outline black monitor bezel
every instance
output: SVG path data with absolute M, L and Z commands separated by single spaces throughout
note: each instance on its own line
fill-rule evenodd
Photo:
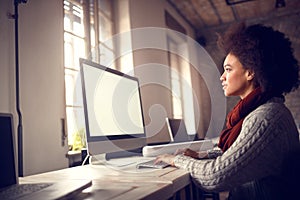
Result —
M 80 66 L 80 70 L 81 82 L 83 98 L 83 103 L 85 119 L 87 142 L 93 142 L 110 140 L 111 141 L 123 139 L 144 138 L 146 137 L 144 119 L 141 95 L 140 87 L 138 78 L 124 73 L 114 69 L 107 67 L 86 59 L 80 58 L 79 60 Z M 91 136 L 90 131 L 89 124 L 89 120 L 86 95 L 86 91 L 84 81 L 84 72 L 83 67 L 84 64 L 93 67 L 97 69 L 103 70 L 119 76 L 124 77 L 137 82 L 140 101 L 142 119 L 143 127 L 143 133 L 136 133 L 132 135 L 127 134 L 121 135 L 96 136 Z

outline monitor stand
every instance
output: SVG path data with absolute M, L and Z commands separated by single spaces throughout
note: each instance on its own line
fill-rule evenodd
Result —
M 139 148 L 135 149 L 127 151 L 126 150 L 122 151 L 114 152 L 110 153 L 106 153 L 106 159 L 108 160 L 116 158 L 122 158 L 127 157 L 138 156 L 142 156 L 142 148 Z
M 128 151 L 121 151 L 110 153 L 106 153 L 90 156 L 90 158 L 89 163 L 95 165 L 105 165 L 115 167 L 121 167 L 136 163 L 138 161 L 143 157 L 142 152 L 142 148 L 137 148 L 139 149 L 136 149 Z

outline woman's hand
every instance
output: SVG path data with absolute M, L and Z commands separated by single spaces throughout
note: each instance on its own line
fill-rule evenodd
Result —
M 178 154 L 182 154 L 186 156 L 190 156 L 191 157 L 197 159 L 207 158 L 208 156 L 206 151 L 203 151 L 197 152 L 187 148 L 185 149 L 178 149 L 175 154 L 178 155 Z
M 192 150 L 187 148 L 188 149 L 178 149 L 175 154 L 175 155 L 167 154 L 160 155 L 156 157 L 155 163 L 164 162 L 170 164 L 171 166 L 175 166 L 174 162 L 175 156 L 179 154 L 182 154 L 186 156 L 189 156 L 196 159 L 207 158 L 208 156 L 207 152 L 205 151 L 196 152 Z
M 162 154 L 164 155 L 160 155 L 156 157 L 155 163 L 164 162 L 170 164 L 171 166 L 175 166 L 174 163 L 174 161 L 175 155 L 167 154 Z

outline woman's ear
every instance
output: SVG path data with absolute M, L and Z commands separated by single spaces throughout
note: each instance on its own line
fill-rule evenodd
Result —
M 247 70 L 247 80 L 249 80 L 249 81 L 254 79 L 255 73 L 251 70 Z

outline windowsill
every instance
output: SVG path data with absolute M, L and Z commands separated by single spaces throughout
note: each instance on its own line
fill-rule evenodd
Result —
M 82 151 L 68 151 L 67 155 L 65 156 L 68 158 L 69 162 L 69 167 L 72 167 L 81 165 L 83 160 L 82 158 L 84 153 L 82 152 L 87 150 L 85 149 L 80 150 Z
M 71 151 L 73 150 L 69 151 L 68 152 L 66 156 L 69 158 L 77 156 L 81 156 L 81 151 Z

